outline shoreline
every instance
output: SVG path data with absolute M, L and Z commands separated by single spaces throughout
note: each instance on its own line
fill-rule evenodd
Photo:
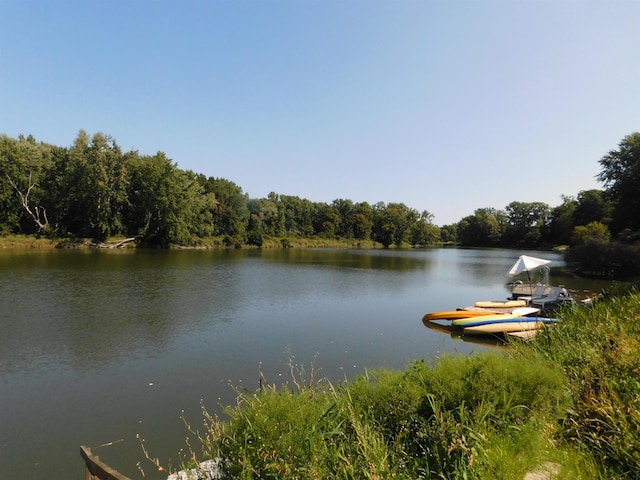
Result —
M 382 248 L 381 244 L 372 240 L 336 239 L 274 237 L 265 239 L 261 247 L 250 245 L 226 245 L 222 238 L 214 238 L 202 239 L 202 243 L 195 245 L 170 245 L 166 250 L 246 249 L 301 248 L 317 248 L 376 249 Z M 137 245 L 134 238 L 114 237 L 102 242 L 97 242 L 89 239 L 75 238 L 41 238 L 25 235 L 0 236 L 0 250 L 24 250 L 39 249 L 43 250 L 62 249 L 158 249 L 158 247 L 148 247 Z

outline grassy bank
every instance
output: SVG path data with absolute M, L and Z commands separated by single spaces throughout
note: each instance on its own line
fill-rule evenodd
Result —
M 32 236 L 20 235 L 2 235 L 0 238 L 0 249 L 55 249 L 60 240 L 54 240 L 46 238 L 37 238 Z
M 526 473 L 540 468 L 557 472 L 557 479 L 623 479 L 640 477 L 640 338 L 640 295 L 636 291 L 597 303 L 590 309 L 566 310 L 560 313 L 561 322 L 526 345 L 516 344 L 506 353 L 484 353 L 466 357 L 450 355 L 429 362 L 415 361 L 404 371 L 378 369 L 345 384 L 333 385 L 300 368 L 292 367 L 291 381 L 283 387 L 270 386 L 263 378 L 258 392 L 238 391 L 238 405 L 227 407 L 223 419 L 204 412 L 204 429 L 192 430 L 192 445 L 202 445 L 185 455 L 185 467 L 194 460 L 221 457 L 231 478 L 325 479 L 418 479 L 422 478 L 471 479 L 523 479 Z
M 0 249 L 43 249 L 66 248 L 107 248 L 116 246 L 125 239 L 121 237 L 108 238 L 104 243 L 96 243 L 90 239 L 68 238 L 48 238 L 23 235 L 1 235 L 0 240 Z M 382 248 L 381 244 L 370 240 L 340 239 L 307 238 L 293 237 L 265 237 L 261 248 L 269 249 L 274 248 L 361 248 L 365 249 Z M 205 249 L 243 248 L 258 248 L 251 245 L 230 244 L 229 240 L 223 237 L 200 238 L 197 244 L 189 246 L 172 246 L 172 248 Z M 137 244 L 128 241 L 125 248 L 135 248 Z

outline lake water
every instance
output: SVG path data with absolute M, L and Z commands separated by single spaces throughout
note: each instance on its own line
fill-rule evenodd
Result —
M 373 367 L 404 368 L 411 359 L 432 359 L 445 352 L 469 353 L 490 347 L 465 342 L 426 328 L 420 319 L 426 312 L 453 309 L 481 300 L 502 300 L 508 296 L 505 273 L 522 252 L 550 259 L 559 267 L 563 261 L 553 253 L 468 249 L 371 250 L 280 249 L 276 250 L 175 251 L 113 250 L 0 251 L 0 466 L 4 475 L 22 479 L 82 479 L 84 467 L 78 447 L 86 444 L 107 463 L 132 478 L 141 478 L 135 463 L 141 461 L 149 478 L 159 478 L 150 463 L 145 461 L 136 436 L 141 435 L 150 453 L 165 462 L 182 448 L 188 433 L 180 415 L 200 426 L 202 403 L 212 412 L 235 401 L 234 388 L 257 389 L 260 367 L 269 381 L 277 383 L 287 378 L 289 360 L 334 382 L 349 379 Z

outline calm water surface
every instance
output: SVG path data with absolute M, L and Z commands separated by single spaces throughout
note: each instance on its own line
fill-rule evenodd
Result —
M 397 251 L 374 250 L 130 251 L 0 251 L 0 467 L 20 479 L 82 478 L 83 468 L 78 446 L 84 443 L 116 469 L 133 478 L 141 477 L 135 464 L 143 458 L 136 435 L 143 437 L 150 453 L 164 461 L 182 449 L 187 432 L 180 415 L 199 425 L 201 402 L 211 411 L 234 401 L 234 387 L 257 389 L 260 367 L 272 383 L 286 379 L 289 359 L 334 381 L 352 378 L 372 367 L 404 368 L 411 359 L 431 359 L 445 352 L 469 353 L 489 347 L 457 340 L 424 327 L 420 318 L 429 311 L 450 310 L 481 300 L 506 299 L 505 272 L 522 252 L 503 250 L 436 249 Z M 560 257 L 551 253 L 533 253 L 561 265 Z M 148 476 L 154 478 L 152 465 L 142 461 Z

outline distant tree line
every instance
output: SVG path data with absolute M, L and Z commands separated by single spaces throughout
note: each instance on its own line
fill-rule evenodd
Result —
M 222 237 L 227 245 L 261 245 L 264 237 L 310 237 L 373 240 L 385 246 L 429 245 L 439 242 L 439 228 L 432 224 L 433 216 L 428 212 L 419 212 L 401 203 L 355 203 L 350 200 L 338 199 L 329 204 L 273 193 L 266 198 L 252 199 L 231 181 L 182 170 L 162 152 L 152 155 L 141 155 L 136 151 L 123 152 L 112 137 L 99 133 L 92 135 L 81 130 L 71 147 L 66 148 L 38 142 L 32 136 L 13 138 L 0 134 L 0 234 L 35 234 L 56 237 L 79 237 L 103 241 L 110 237 L 134 237 L 139 244 L 150 246 L 197 245 L 213 237 Z
M 553 207 L 541 202 L 511 202 L 502 210 L 481 207 L 455 224 L 440 227 L 433 224 L 433 215 L 427 211 L 420 212 L 401 203 L 370 203 L 338 198 L 329 204 L 271 192 L 267 198 L 251 198 L 231 181 L 182 170 L 162 152 L 144 156 L 135 151 L 123 152 L 113 137 L 100 133 L 90 135 L 82 129 L 70 148 L 38 142 L 32 136 L 13 138 L 0 134 L 0 234 L 34 234 L 50 236 L 91 238 L 100 241 L 116 236 L 133 237 L 139 244 L 151 246 L 198 245 L 213 237 L 221 237 L 227 245 L 261 245 L 265 237 L 307 237 L 371 240 L 385 246 L 452 244 L 479 247 L 546 248 L 557 245 L 569 245 L 575 255 L 605 245 L 637 245 L 640 235 L 640 132 L 629 135 L 620 142 L 619 150 L 611 151 L 600 160 L 601 172 L 597 177 L 606 188 L 581 191 L 575 197 L 563 196 L 561 205 Z M 607 270 L 601 266 L 591 265 L 590 270 Z
M 620 278 L 640 276 L 640 143 L 640 133 L 633 133 L 623 138 L 619 145 L 619 149 L 611 151 L 600 159 L 601 172 L 596 177 L 604 186 L 603 190 L 593 189 L 579 192 L 576 197 L 563 196 L 561 205 L 552 208 L 541 202 L 511 202 L 503 211 L 492 208 L 480 208 L 454 225 L 442 227 L 441 238 L 450 238 L 465 246 L 541 248 L 548 248 L 560 245 L 571 246 L 564 258 L 584 273 Z

